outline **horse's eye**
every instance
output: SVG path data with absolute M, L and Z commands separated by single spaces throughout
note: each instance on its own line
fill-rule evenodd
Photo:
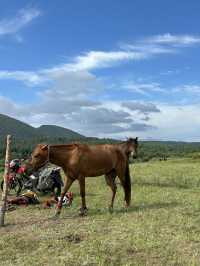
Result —
M 41 155 L 37 154 L 33 156 L 35 157 L 36 158 L 37 158 Z

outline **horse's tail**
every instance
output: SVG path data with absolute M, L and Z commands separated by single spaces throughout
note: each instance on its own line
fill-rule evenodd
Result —
M 125 172 L 124 188 L 125 195 L 125 199 L 127 206 L 129 206 L 131 201 L 131 180 L 130 175 L 129 164 L 127 161 Z

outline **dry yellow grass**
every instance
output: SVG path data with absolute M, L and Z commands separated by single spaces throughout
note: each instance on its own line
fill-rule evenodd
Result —
M 19 208 L 15 211 L 8 213 L 6 219 L 7 227 L 0 229 L 0 265 L 109 265 L 191 265 L 200 265 L 200 231 L 199 227 L 200 219 L 200 161 L 173 160 L 165 162 L 152 162 L 135 164 L 131 170 L 133 183 L 132 192 L 132 205 L 127 212 L 123 207 L 123 191 L 119 185 L 114 211 L 111 215 L 107 209 L 111 194 L 109 189 L 105 184 L 104 177 L 88 178 L 86 186 L 87 190 L 87 201 L 89 209 L 88 216 L 82 218 L 77 215 L 80 202 L 77 183 L 73 184 L 72 191 L 76 194 L 72 208 L 64 208 L 60 218 L 56 221 L 52 219 L 55 210 L 45 210 L 38 206 L 31 206 L 27 208 Z

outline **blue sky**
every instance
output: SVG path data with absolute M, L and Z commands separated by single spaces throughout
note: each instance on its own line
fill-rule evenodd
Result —
M 199 25 L 200 1 L 194 1 L 121 1 L 117 0 L 103 1 L 90 0 L 78 1 L 30 1 L 15 1 L 0 2 L 0 113 L 6 114 L 36 126 L 43 124 L 55 124 L 69 128 L 89 136 L 110 137 L 123 138 L 129 136 L 138 136 L 143 139 L 179 140 L 190 141 L 200 141 L 199 131 L 200 127 L 200 81 L 199 72 L 200 38 Z

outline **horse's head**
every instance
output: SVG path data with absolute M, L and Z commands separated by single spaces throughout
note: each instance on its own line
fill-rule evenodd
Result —
M 30 162 L 30 164 L 34 170 L 36 170 L 42 167 L 48 162 L 49 158 L 49 146 L 45 144 L 38 144 L 33 151 L 32 154 Z
M 136 159 L 137 157 L 138 141 L 138 137 L 134 138 L 129 138 L 126 142 L 127 145 L 126 152 L 130 159 Z

